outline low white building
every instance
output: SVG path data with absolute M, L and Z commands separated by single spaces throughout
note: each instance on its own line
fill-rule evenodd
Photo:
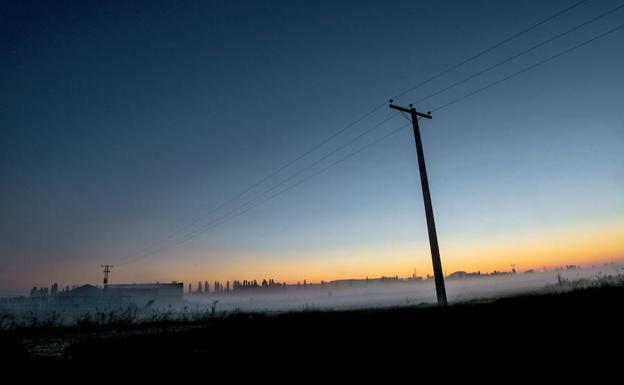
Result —
M 183 292 L 184 288 L 183 283 L 171 282 L 173 283 L 154 283 L 132 284 L 109 284 L 104 290 L 105 295 L 113 297 L 120 297 L 125 302 L 132 302 L 142 306 L 154 303 L 164 304 L 180 302 L 183 300 Z

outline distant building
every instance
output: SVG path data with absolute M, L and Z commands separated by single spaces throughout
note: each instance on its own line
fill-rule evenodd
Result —
M 52 304 L 63 307 L 81 308 L 85 307 L 102 306 L 119 305 L 122 303 L 121 298 L 109 297 L 103 295 L 103 290 L 95 286 L 88 284 L 86 284 L 60 293 L 53 298 Z
M 488 274 L 491 276 L 498 276 L 505 275 L 509 275 L 513 274 L 511 272 L 501 271 L 494 270 L 494 271 Z
M 458 279 L 465 278 L 480 277 L 481 273 L 480 272 L 476 272 L 470 273 L 463 271 L 457 271 L 453 273 L 446 277 L 448 279 Z
M 150 305 L 154 303 L 163 304 L 167 304 L 179 302 L 183 300 L 183 283 L 174 283 L 122 284 L 110 284 L 104 289 L 91 285 L 85 285 L 77 287 L 71 290 L 62 292 L 55 296 L 55 303 L 60 306 L 79 307 L 109 305 L 118 305 L 130 303 L 134 303 L 138 306 L 143 306 Z
M 104 293 L 108 296 L 121 297 L 126 302 L 133 302 L 139 305 L 145 305 L 151 302 L 166 303 L 175 303 L 183 300 L 183 294 L 184 288 L 183 283 L 171 282 L 173 283 L 158 283 L 136 284 L 109 284 Z

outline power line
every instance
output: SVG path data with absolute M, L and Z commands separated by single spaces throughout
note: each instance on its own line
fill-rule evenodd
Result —
M 562 37 L 599 20 L 623 8 L 624 8 L 624 3 L 614 8 L 572 28 L 555 36 L 547 39 L 520 52 L 478 72 L 433 93 L 419 99 L 412 103 L 415 104 L 420 103 L 431 98 L 458 86 L 464 83 L 490 71 L 519 57 L 536 49 Z
M 524 68 L 510 75 L 493 82 L 487 85 L 444 104 L 433 109 L 432 112 L 434 112 L 448 107 L 456 103 L 490 88 L 503 82 L 511 79 L 521 74 L 553 60 L 591 43 L 624 28 L 624 23 L 618 26 L 572 47 L 558 53 L 538 62 L 530 66 Z
M 158 253 L 168 248 L 177 246 L 190 240 L 201 234 L 205 233 L 222 224 L 238 217 L 248 212 L 258 206 L 296 187 L 321 174 L 341 163 L 355 156 L 366 149 L 375 145 L 391 136 L 396 134 L 403 129 L 412 124 L 408 123 L 397 128 L 387 133 L 375 140 L 367 144 L 339 159 L 331 163 L 325 167 L 313 173 L 291 185 L 250 206 L 239 212 L 224 218 L 220 218 L 220 221 L 213 223 L 209 226 L 196 231 L 179 240 L 173 244 L 161 247 L 157 250 L 125 262 L 119 263 L 116 265 L 125 265 L 133 263 Z
M 369 143 L 344 157 L 334 162 L 294 184 L 270 196 L 235 214 L 223 216 L 207 226 L 189 234 L 184 238 L 177 242 L 171 245 L 162 247 L 138 258 L 128 261 L 121 264 L 126 264 L 131 263 L 157 253 L 168 247 L 173 247 L 189 240 L 196 236 L 237 217 L 270 200 L 282 194 L 331 168 L 340 163 L 354 156 L 364 150 L 378 143 L 388 137 L 396 133 L 410 124 L 406 124 Z M 433 109 L 432 113 L 475 95 L 496 85 L 513 78 L 521 74 L 553 60 L 564 55 L 624 28 L 624 23 L 620 25 L 574 46 L 549 57 L 510 75 L 489 84 L 452 101 Z
M 209 227 L 213 224 L 231 215 L 231 214 L 252 203 L 263 196 L 288 182 L 288 181 L 301 174 L 322 162 L 324 160 L 337 153 L 358 140 L 396 117 L 396 114 L 389 114 L 386 118 L 372 126 L 347 142 L 327 153 L 319 159 L 287 177 L 278 184 L 265 190 L 260 194 L 230 210 L 226 213 L 206 224 L 197 230 L 187 233 L 183 239 L 189 238 L 189 235 L 192 235 L 204 228 Z M 162 247 L 152 248 L 143 251 L 138 255 L 151 255 L 158 251 L 168 247 L 168 246 L 161 243 Z M 125 257 L 124 259 L 131 259 L 135 256 Z
M 395 99 L 423 86 L 424 85 L 445 75 L 480 57 L 505 44 L 560 16 L 585 3 L 585 0 L 582 0 L 569 6 L 519 32 L 470 57 L 464 60 L 413 86 L 392 97 Z
M 242 197 L 246 194 L 285 170 L 293 164 L 301 160 L 329 142 L 341 134 L 370 116 L 386 105 L 385 101 L 377 105 L 353 121 L 319 142 L 300 155 L 287 162 L 277 169 L 241 191 L 231 198 L 223 202 L 191 222 L 166 236 L 163 240 L 155 242 L 138 253 L 148 252 L 153 247 L 165 243 L 180 234 L 190 229 L 210 216 Z M 536 28 L 566 13 L 583 4 L 584 0 L 575 3 L 536 23 L 525 29 L 501 41 L 449 68 L 421 82 L 394 96 L 396 98 L 406 94 L 470 62 Z
M 240 212 L 233 217 L 226 219 L 230 220 L 237 216 L 241 215 L 258 206 L 292 189 L 317 176 L 323 173 L 341 163 L 351 158 L 372 146 L 377 144 L 391 136 L 397 133 L 401 130 L 409 126 L 411 124 L 405 124 L 387 133 L 375 140 L 363 146 L 349 154 L 331 163 L 325 167 L 288 187 L 251 206 Z M 216 225 L 222 224 L 220 223 Z
M 284 179 L 278 184 L 266 190 L 259 195 L 242 205 L 243 206 L 254 201 L 288 182 L 290 180 L 315 166 L 322 162 L 324 160 L 337 153 L 348 146 L 374 130 L 382 126 L 382 125 L 395 118 L 396 116 L 395 114 L 391 114 L 381 121 L 358 135 L 342 145 L 327 153 L 323 156 L 317 160 L 296 172 L 296 173 L 290 175 Z
M 193 227 L 221 209 L 227 206 L 262 184 L 280 173 L 292 165 L 304 158 L 329 142 L 350 128 L 354 126 L 382 108 L 386 104 L 380 104 L 350 123 L 323 140 L 319 142 L 300 155 L 287 162 L 277 169 L 241 191 L 231 198 L 223 202 L 183 227 L 171 233 L 162 240 L 157 242 L 152 243 L 152 245 L 145 248 L 138 253 L 148 252 L 151 248 L 168 241 L 183 232 Z
M 600 34 L 591 39 L 585 41 L 561 52 L 503 78 L 498 80 L 450 102 L 434 109 L 431 111 L 437 111 L 467 98 L 512 78 L 575 50 L 591 43 L 599 39 L 624 28 L 624 23 L 617 27 Z M 197 231 L 188 235 L 192 238 L 208 230 L 245 213 L 263 203 L 291 189 L 336 165 L 348 159 L 367 148 L 379 142 L 389 136 L 408 126 L 404 125 L 397 129 L 392 131 L 380 138 L 368 144 L 322 169 L 306 178 L 273 195 L 266 199 L 256 203 L 240 212 L 229 217 L 225 217 L 219 222 L 213 223 L 208 227 Z

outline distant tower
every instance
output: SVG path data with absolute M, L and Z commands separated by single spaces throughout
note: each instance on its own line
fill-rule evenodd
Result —
M 111 268 L 114 266 L 112 265 L 107 265 L 101 265 L 101 267 L 105 269 L 103 270 L 104 274 L 103 285 L 105 289 L 108 287 L 108 279 L 110 271 L 110 267 Z

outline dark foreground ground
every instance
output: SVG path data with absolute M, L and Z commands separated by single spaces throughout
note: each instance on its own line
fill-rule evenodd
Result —
M 9 367 L 11 363 L 44 366 L 115 363 L 140 366 L 147 363 L 150 370 L 158 369 L 157 363 L 209 364 L 213 369 L 235 362 L 241 372 L 261 367 L 265 370 L 297 367 L 310 371 L 348 365 L 360 372 L 382 367 L 405 372 L 426 369 L 441 363 L 451 368 L 470 363 L 473 369 L 486 372 L 495 367 L 524 372 L 554 366 L 573 372 L 589 365 L 621 375 L 624 363 L 624 287 L 604 287 L 559 294 L 525 296 L 454 305 L 447 308 L 419 307 L 373 310 L 329 312 L 302 312 L 268 316 L 260 314 L 237 314 L 207 322 L 128 325 L 19 330 L 0 333 L 1 361 Z

